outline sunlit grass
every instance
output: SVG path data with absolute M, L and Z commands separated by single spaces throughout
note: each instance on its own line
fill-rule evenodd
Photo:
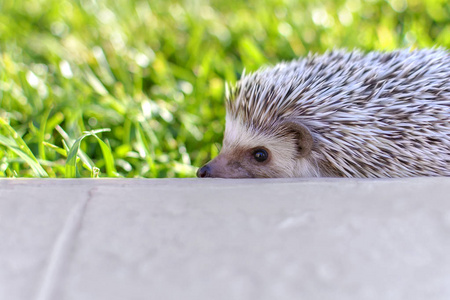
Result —
M 447 0 L 413 0 L 369 1 L 355 0 L 293 1 L 289 0 L 253 1 L 107 1 L 21 0 L 0 2 L 0 177 L 187 177 L 195 175 L 195 168 L 217 153 L 224 126 L 224 82 L 235 82 L 243 70 L 252 71 L 263 65 L 302 56 L 310 51 L 322 52 L 330 48 L 392 49 L 400 47 L 428 47 L 438 45 L 450 48 L 450 6 Z

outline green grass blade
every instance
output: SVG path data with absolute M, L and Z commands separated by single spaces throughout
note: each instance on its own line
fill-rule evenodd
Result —
M 152 155 L 149 150 L 150 146 L 145 136 L 145 134 L 139 122 L 135 124 L 136 128 L 136 138 L 138 143 L 137 143 L 140 149 L 139 150 L 140 155 L 142 156 L 142 152 L 144 152 L 144 155 L 146 160 L 148 164 L 149 169 L 153 177 L 157 177 L 157 173 L 154 160 Z
M 11 126 L 2 118 L 0 118 L 0 125 L 7 129 L 15 143 L 15 145 L 5 137 L 4 136 L 0 136 L 2 138 L 1 143 L 10 149 L 26 161 L 30 165 L 37 177 L 48 177 L 47 173 L 42 167 L 32 152 L 27 145 L 23 140 Z
M 37 177 L 48 177 L 48 175 L 39 163 L 31 158 L 28 154 L 21 150 L 14 140 L 9 139 L 1 135 L 0 136 L 0 143 L 15 153 L 27 163 L 31 168 Z
M 66 150 L 68 154 L 74 143 L 74 140 L 70 138 L 68 134 L 58 125 L 54 128 L 60 133 L 63 138 L 62 142 L 65 149 L 67 149 Z M 94 164 L 90 158 L 80 149 L 79 148 L 77 154 L 83 163 L 83 167 L 84 165 L 88 170 L 92 172 L 92 167 L 93 169 Z
M 67 152 L 66 150 L 55 145 L 47 142 L 43 142 L 42 144 L 47 147 L 55 151 L 61 155 L 65 157 L 67 157 L 68 150 Z
M 78 152 L 82 139 L 88 135 L 84 135 L 80 137 L 75 141 L 70 149 L 69 153 L 67 157 L 65 168 L 65 177 L 68 178 L 75 178 L 76 176 L 76 161 Z
M 93 136 L 100 140 L 95 134 L 102 132 L 110 131 L 110 129 L 99 129 L 94 131 L 85 132 L 82 136 L 75 140 L 69 151 L 66 162 L 65 171 L 66 169 L 66 175 L 65 173 L 66 178 L 73 178 L 77 177 L 77 170 L 76 166 L 78 154 L 81 142 L 85 137 L 89 136 Z M 107 168 L 107 173 L 109 169 L 112 175 L 115 170 L 113 158 L 111 152 L 109 148 L 106 144 L 103 146 L 100 142 L 101 149 L 105 156 L 104 147 L 106 145 L 107 151 L 105 150 L 107 152 L 105 159 L 105 164 L 111 164 L 112 160 L 112 167 L 109 165 Z M 89 163 L 91 162 L 82 159 L 80 154 L 80 159 L 85 163 L 92 172 L 93 168 L 95 167 L 93 163 Z
M 93 134 L 93 135 L 97 140 L 101 148 L 103 156 L 105 161 L 106 171 L 108 177 L 116 177 L 117 172 L 115 168 L 115 165 L 113 155 L 109 146 L 98 137 L 97 135 Z
M 47 122 L 50 112 L 50 110 L 48 110 L 41 118 L 41 122 L 38 134 L 39 144 L 38 143 L 39 151 L 39 155 L 40 159 L 45 160 L 46 160 L 45 149 L 44 143 L 46 128 Z

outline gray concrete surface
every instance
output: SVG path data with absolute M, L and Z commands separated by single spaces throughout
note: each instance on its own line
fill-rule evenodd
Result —
M 44 300 L 194 299 L 198 300 L 269 299 L 410 299 L 450 299 L 450 177 L 382 180 L 317 179 L 313 180 L 225 180 L 221 179 L 149 180 L 0 180 L 0 299 L 15 300 L 29 299 Z

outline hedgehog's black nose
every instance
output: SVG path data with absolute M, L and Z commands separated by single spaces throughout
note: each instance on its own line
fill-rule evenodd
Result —
M 208 164 L 198 169 L 197 173 L 197 177 L 201 178 L 210 177 L 211 177 L 211 170 L 209 165 Z

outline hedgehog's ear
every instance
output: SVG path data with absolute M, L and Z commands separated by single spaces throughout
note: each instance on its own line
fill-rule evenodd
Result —
M 310 154 L 311 150 L 312 150 L 314 141 L 311 133 L 309 129 L 304 125 L 298 121 L 296 120 L 290 120 L 285 122 L 282 124 L 288 128 L 288 129 L 293 131 L 296 137 L 298 148 L 298 152 L 300 157 L 305 157 Z

